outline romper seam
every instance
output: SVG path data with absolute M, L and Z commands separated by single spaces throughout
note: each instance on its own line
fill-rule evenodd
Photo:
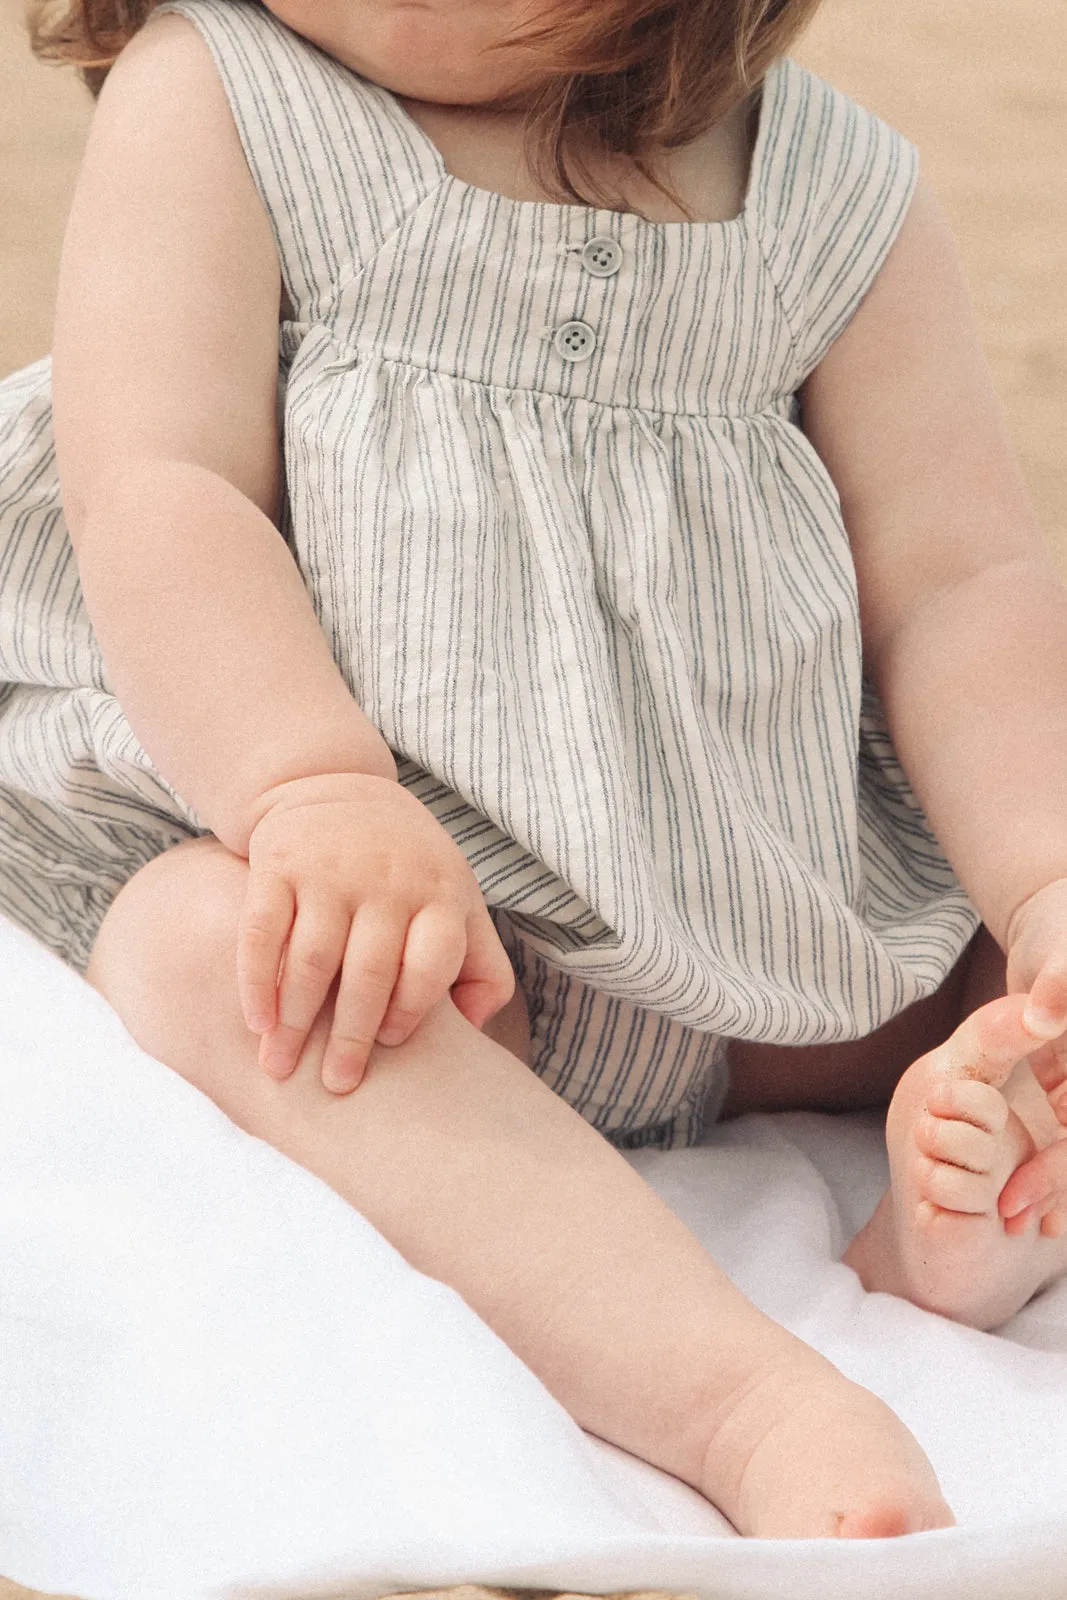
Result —
M 763 217 L 760 213 L 756 218 L 752 232 L 763 267 L 769 280 L 785 326 L 788 333 L 790 348 L 793 358 L 793 371 L 797 370 L 802 360 L 802 344 L 796 327 L 789 314 L 783 290 L 772 266 L 762 227 Z M 783 392 L 783 396 L 792 397 L 798 393 L 800 385 L 793 385 L 792 381 Z
M 488 383 L 441 367 L 423 365 L 411 360 L 353 347 L 337 338 L 325 323 L 313 323 L 307 337 L 318 327 L 351 364 L 371 357 L 387 365 L 420 373 L 431 373 L 480 391 L 501 393 L 506 395 L 525 394 L 557 399 L 568 404 L 582 404 L 600 409 L 645 415 L 756 420 L 767 418 L 779 421 L 786 421 L 775 408 L 781 401 L 790 399 L 795 391 L 783 390 L 764 409 L 746 409 L 690 410 L 614 402 L 583 396 L 562 394 L 557 391 L 515 384 Z M 329 362 L 318 369 L 317 378 L 332 369 L 341 370 L 341 362 Z

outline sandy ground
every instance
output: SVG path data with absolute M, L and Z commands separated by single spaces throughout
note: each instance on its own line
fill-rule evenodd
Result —
M 1063 571 L 1067 577 L 1067 97 L 1062 66 L 1067 56 L 1067 8 L 1059 0 L 828 0 L 794 55 L 896 126 L 920 147 L 925 172 L 956 230 L 991 367 L 1034 501 Z M 32 62 L 20 33 L 18 0 L 0 0 L 0 375 L 34 360 L 49 348 L 57 266 L 64 222 L 92 102 L 72 74 Z M 0 1582 L 0 1600 L 25 1600 L 28 1592 Z

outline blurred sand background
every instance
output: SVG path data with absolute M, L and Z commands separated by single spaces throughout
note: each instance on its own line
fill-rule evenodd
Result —
M 923 169 L 956 231 L 992 371 L 1039 515 L 1067 576 L 1067 82 L 1067 3 L 1057 0 L 827 0 L 793 55 L 897 127 L 920 147 Z M 21 31 L 21 0 L 0 0 L 0 376 L 48 352 L 62 228 L 92 107 L 90 97 L 71 72 L 33 62 Z

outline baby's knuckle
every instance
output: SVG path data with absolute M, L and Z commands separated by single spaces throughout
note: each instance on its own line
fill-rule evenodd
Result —
M 453 913 L 457 905 L 462 905 L 464 897 L 457 872 L 442 869 L 436 864 L 425 875 L 421 885 L 424 905 L 434 907 L 437 912 Z
M 428 1008 L 424 1005 L 391 1006 L 382 1026 L 390 1035 L 401 1032 L 410 1033 L 421 1020 Z
M 281 840 L 277 840 L 262 843 L 259 850 L 255 853 L 255 862 L 253 870 L 260 875 L 272 875 L 287 877 L 296 859 L 296 852 L 291 845 Z
M 346 852 L 320 844 L 314 854 L 315 873 L 325 881 L 332 883 L 338 882 L 344 873 L 347 861 Z
M 373 1038 L 355 1033 L 331 1034 L 326 1057 L 342 1060 L 346 1063 L 365 1060 L 373 1043 Z
M 391 991 L 396 981 L 397 971 L 395 964 L 369 958 L 361 961 L 355 973 L 353 981 L 356 990 Z
M 439 939 L 422 952 L 418 960 L 408 969 L 409 975 L 423 987 L 449 986 L 461 966 L 466 946 L 462 938 L 450 937 Z
M 292 965 L 299 971 L 317 978 L 326 975 L 332 976 L 336 968 L 336 962 L 327 947 L 315 945 L 295 952 Z

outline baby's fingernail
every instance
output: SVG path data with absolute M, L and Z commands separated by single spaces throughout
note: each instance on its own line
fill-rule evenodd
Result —
M 324 1070 L 322 1079 L 324 1087 L 330 1092 L 339 1095 L 343 1095 L 348 1093 L 358 1086 L 358 1080 L 354 1080 L 350 1075 L 336 1074 L 328 1070 Z
M 1022 1016 L 1023 1026 L 1033 1035 L 1043 1038 L 1052 1038 L 1064 1031 L 1066 1023 L 1064 1018 L 1051 1013 L 1045 1008 L 1031 1004 L 1027 1005 Z

